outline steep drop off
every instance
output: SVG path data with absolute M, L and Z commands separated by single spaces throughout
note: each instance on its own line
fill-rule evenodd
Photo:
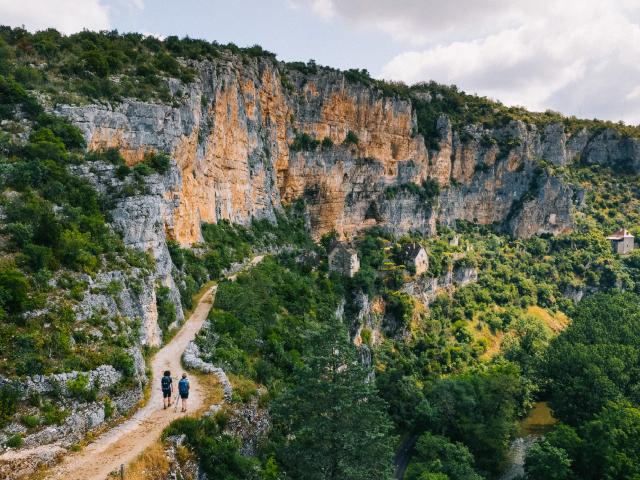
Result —
M 414 230 L 433 234 L 437 220 L 450 226 L 459 219 L 481 224 L 502 224 L 514 235 L 524 237 L 546 232 L 556 233 L 572 229 L 572 211 L 578 193 L 557 178 L 550 178 L 541 164 L 542 159 L 562 167 L 578 160 L 589 163 L 626 162 L 636 168 L 640 159 L 637 139 L 624 138 L 614 130 L 566 132 L 562 124 L 551 124 L 543 129 L 515 120 L 502 127 L 487 130 L 480 125 L 469 125 L 454 131 L 445 111 L 437 120 L 436 148 L 428 149 L 417 128 L 416 113 L 410 98 L 384 96 L 378 89 L 348 79 L 341 72 L 319 69 L 307 74 L 291 70 L 269 58 L 244 58 L 226 52 L 219 60 L 188 63 L 197 74 L 194 82 L 185 85 L 175 78 L 168 82 L 175 99 L 172 106 L 129 99 L 114 105 L 57 106 L 54 112 L 67 117 L 82 130 L 91 149 L 119 147 L 130 165 L 141 161 L 146 150 L 168 151 L 178 166 L 179 178 L 165 189 L 162 221 L 169 236 L 188 246 L 201 240 L 200 223 L 224 219 L 245 224 L 253 217 L 270 219 L 283 204 L 305 199 L 311 230 L 318 236 L 334 230 L 344 237 L 351 237 L 363 228 L 378 225 L 398 233 Z M 440 186 L 440 195 L 423 196 L 419 186 L 430 178 Z

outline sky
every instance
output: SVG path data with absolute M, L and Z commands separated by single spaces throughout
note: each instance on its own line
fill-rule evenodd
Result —
M 366 68 L 375 77 L 412 83 L 433 80 L 441 83 L 458 85 L 463 90 L 538 111 L 550 109 L 581 117 L 640 123 L 640 0 L 272 0 L 0 0 L 0 23 L 35 30 L 53 27 L 67 34 L 85 29 L 131 31 L 158 36 L 179 35 L 247 46 L 258 44 L 287 61 L 313 59 L 322 64 L 340 68 Z

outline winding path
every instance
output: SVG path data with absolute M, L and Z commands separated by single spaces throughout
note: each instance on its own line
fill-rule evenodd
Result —
M 151 395 L 146 405 L 140 409 L 128 420 L 106 432 L 79 452 L 67 454 L 62 462 L 51 470 L 45 478 L 53 480 L 105 480 L 112 471 L 119 469 L 120 465 L 129 463 L 155 442 L 163 430 L 174 420 L 185 414 L 174 412 L 174 407 L 164 410 L 161 390 L 157 387 L 159 373 L 169 369 L 174 377 L 182 371 L 181 356 L 188 343 L 193 340 L 205 321 L 212 306 L 212 300 L 217 287 L 213 286 L 203 295 L 194 311 L 172 340 L 157 352 L 152 361 Z M 203 393 L 196 377 L 192 376 L 189 381 L 191 385 L 189 403 L 189 411 L 197 411 L 202 405 Z
M 202 296 L 196 308 L 171 341 L 157 352 L 152 361 L 151 395 L 149 401 L 128 420 L 106 432 L 79 452 L 67 454 L 61 463 L 51 469 L 45 478 L 52 480 L 105 480 L 113 470 L 118 470 L 121 464 L 127 465 L 137 458 L 143 451 L 155 442 L 163 430 L 174 420 L 184 415 L 179 412 L 174 412 L 174 407 L 164 410 L 161 390 L 157 388 L 159 374 L 165 370 L 170 370 L 174 376 L 183 371 L 181 364 L 181 356 L 188 344 L 193 340 L 205 321 L 212 306 L 217 286 L 214 285 Z M 189 411 L 194 412 L 201 408 L 204 396 L 201 386 L 195 376 L 190 376 Z M 264 256 L 260 255 L 253 258 L 248 265 L 249 269 L 262 261 Z M 234 280 L 237 274 L 232 274 L 228 279 Z

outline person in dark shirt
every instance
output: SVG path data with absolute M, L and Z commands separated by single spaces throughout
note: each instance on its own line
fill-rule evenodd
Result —
M 178 390 L 180 397 L 182 400 L 182 407 L 181 412 L 187 412 L 187 401 L 189 394 L 190 387 L 189 382 L 187 378 L 187 374 L 183 373 L 181 379 L 178 384 Z
M 163 408 L 166 409 L 172 405 L 171 399 L 173 391 L 172 382 L 170 371 L 166 370 L 161 380 L 161 385 L 163 397 Z

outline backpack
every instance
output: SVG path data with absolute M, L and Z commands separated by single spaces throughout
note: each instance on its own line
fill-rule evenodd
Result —
M 189 390 L 189 381 L 186 379 L 181 379 L 178 384 L 179 393 L 182 394 L 187 394 Z
M 165 376 L 163 376 L 161 380 L 161 385 L 163 390 L 167 390 L 170 389 L 170 388 L 172 381 L 171 377 Z

